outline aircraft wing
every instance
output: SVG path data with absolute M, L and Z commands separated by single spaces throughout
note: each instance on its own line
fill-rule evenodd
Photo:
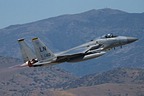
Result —
M 61 53 L 57 55 L 57 58 L 58 60 L 62 60 L 62 59 L 68 59 L 68 58 L 79 57 L 79 56 L 83 56 L 88 53 L 88 52 L 92 50 L 95 50 L 96 53 L 96 50 L 98 50 L 98 52 L 102 50 L 102 48 L 100 48 L 103 45 L 97 44 L 96 45 L 91 45 L 91 46 L 79 46 L 79 47 L 76 47 L 68 50 L 69 50 L 62 52 Z M 99 50 L 98 49 L 99 49 Z M 94 51 L 93 51 L 94 52 Z
M 78 54 L 83 54 L 89 52 L 87 51 L 95 50 L 99 50 L 97 49 L 102 50 L 101 46 L 103 45 L 101 44 L 95 44 L 93 45 L 84 45 L 73 48 L 66 51 L 60 52 L 62 53 L 59 53 L 65 55 L 63 54 L 67 55 Z

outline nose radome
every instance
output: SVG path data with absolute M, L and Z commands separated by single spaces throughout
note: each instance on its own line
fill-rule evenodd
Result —
M 135 41 L 139 39 L 132 37 L 127 37 L 127 42 L 130 43 L 134 42 Z

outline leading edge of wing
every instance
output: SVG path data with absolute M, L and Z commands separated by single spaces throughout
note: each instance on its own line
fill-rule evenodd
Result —
M 77 54 L 81 54 L 82 52 L 82 54 L 86 52 L 89 48 L 88 44 L 85 44 L 78 46 L 65 51 L 63 51 L 59 53 L 56 54 L 57 56 L 62 55 L 68 55 Z

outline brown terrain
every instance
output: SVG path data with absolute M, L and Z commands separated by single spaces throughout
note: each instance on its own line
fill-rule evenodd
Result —
M 144 84 L 120 84 L 106 83 L 108 84 L 104 84 L 88 87 L 83 87 L 71 89 L 64 91 L 57 91 L 53 93 L 54 95 L 55 96 L 144 96 Z
M 4 61 L 7 60 L 6 63 L 1 63 L 3 67 L 0 68 L 0 96 L 42 96 L 40 95 L 45 96 L 43 95 L 47 96 L 47 94 L 50 94 L 50 91 L 47 90 L 52 90 L 56 89 L 56 86 L 57 84 L 66 82 L 72 79 L 76 79 L 76 76 L 74 76 L 68 72 L 65 71 L 59 68 L 55 67 L 49 67 L 31 68 L 8 68 L 15 64 L 20 64 L 20 62 L 16 62 L 16 61 L 14 58 L 9 60 L 9 58 L 1 58 L 2 60 L 0 61 Z M 8 65 L 5 65 L 6 64 Z
M 12 68 L 2 68 L 0 71 L 0 96 L 144 96 L 144 71 L 143 69 L 131 68 L 120 68 L 112 70 L 98 74 L 91 74 L 80 78 L 73 75 L 59 68 L 53 67 L 41 67 L 39 68 L 24 68 L 20 69 Z

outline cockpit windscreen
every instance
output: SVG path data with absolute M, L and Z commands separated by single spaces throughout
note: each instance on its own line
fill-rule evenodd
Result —
M 118 36 L 114 35 L 111 33 L 112 34 L 107 34 L 101 37 L 104 38 L 113 38 Z

